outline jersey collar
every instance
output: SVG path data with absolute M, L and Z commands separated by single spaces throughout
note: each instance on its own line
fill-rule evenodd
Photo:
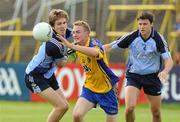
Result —
M 89 46 L 91 39 L 92 38 L 88 37 L 88 40 L 85 45 L 87 48 Z

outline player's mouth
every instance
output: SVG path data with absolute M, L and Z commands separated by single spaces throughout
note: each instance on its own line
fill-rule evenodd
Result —
M 65 32 L 65 30 L 63 29 L 61 30 L 59 31 L 61 32 Z
M 141 30 L 142 33 L 146 32 L 144 31 L 146 30 Z
M 77 44 L 81 41 L 77 38 L 74 38 L 74 42 Z
M 65 34 L 65 30 L 59 30 L 59 34 L 60 32 L 62 36 L 63 35 Z

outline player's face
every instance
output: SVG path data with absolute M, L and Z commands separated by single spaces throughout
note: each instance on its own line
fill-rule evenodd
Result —
M 152 27 L 153 26 L 151 22 L 150 24 L 150 21 L 147 19 L 139 19 L 138 22 L 138 28 L 141 34 L 144 38 L 148 38 L 150 36 Z
M 73 29 L 73 36 L 74 42 L 80 45 L 85 45 L 89 36 L 89 32 L 85 30 L 82 26 L 74 26 Z
M 53 29 L 59 34 L 63 36 L 64 36 L 67 28 L 67 22 L 66 18 L 61 18 L 56 21 L 55 22 Z

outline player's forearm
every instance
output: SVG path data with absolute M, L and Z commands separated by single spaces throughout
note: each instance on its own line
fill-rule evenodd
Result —
M 169 73 L 173 66 L 173 62 L 172 58 L 169 58 L 165 60 L 164 63 L 165 64 L 164 71 L 167 71 L 165 72 Z
M 75 50 L 90 56 L 97 56 L 99 52 L 98 53 L 98 49 L 94 48 L 88 47 L 77 45 L 72 44 L 70 47 L 71 48 Z
M 107 44 L 103 45 L 103 49 L 107 52 L 110 52 L 112 50 L 112 46 L 110 42 L 109 44 Z
M 67 47 L 75 50 L 90 56 L 97 56 L 98 54 L 98 49 L 94 48 L 88 47 L 77 45 L 76 45 L 73 43 L 68 42 L 65 38 L 59 35 L 56 36 L 67 46 L 65 47 Z

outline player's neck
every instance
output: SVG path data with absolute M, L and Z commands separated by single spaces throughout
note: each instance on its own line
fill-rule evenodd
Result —
M 151 34 L 151 32 L 141 35 L 143 38 L 144 40 L 145 38 L 145 40 L 149 38 Z

